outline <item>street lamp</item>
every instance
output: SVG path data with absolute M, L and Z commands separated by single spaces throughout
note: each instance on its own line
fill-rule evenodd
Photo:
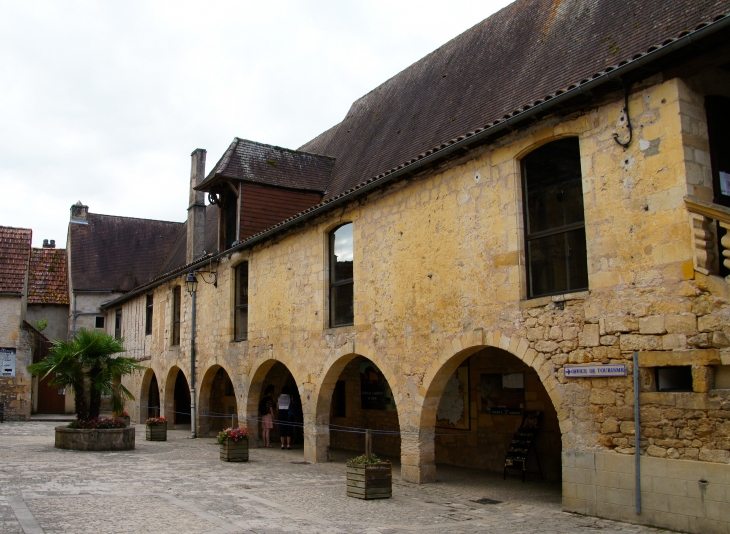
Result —
M 191 325 L 191 348 L 190 352 L 191 364 L 190 362 L 191 369 L 190 374 L 191 380 L 190 384 L 191 402 L 191 438 L 196 438 L 196 431 L 195 372 L 195 332 L 196 310 L 196 294 L 198 283 L 193 270 L 190 270 L 185 281 L 185 285 L 186 289 L 190 294 L 192 298 Z

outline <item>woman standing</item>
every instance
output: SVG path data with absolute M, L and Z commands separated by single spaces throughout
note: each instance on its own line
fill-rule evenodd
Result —
M 281 394 L 278 399 L 278 404 L 280 429 L 281 449 L 285 449 L 285 440 L 286 442 L 286 449 L 291 449 L 292 426 L 291 426 L 290 421 L 289 412 L 292 401 L 288 386 L 283 386 Z
M 264 442 L 264 447 L 271 448 L 270 439 L 270 431 L 273 427 L 273 416 L 274 402 L 272 397 L 275 387 L 271 384 L 265 388 L 264 395 L 259 404 L 259 413 L 261 417 Z

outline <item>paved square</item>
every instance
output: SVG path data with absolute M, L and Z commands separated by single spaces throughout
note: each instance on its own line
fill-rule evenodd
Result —
M 241 464 L 220 462 L 217 443 L 212 439 L 189 440 L 186 430 L 169 431 L 167 442 L 144 442 L 144 426 L 137 425 L 137 447 L 135 451 L 98 453 L 58 450 L 53 447 L 55 422 L 29 422 L 0 424 L 0 533 L 225 533 L 229 532 L 254 533 L 294 532 L 365 533 L 425 532 L 469 533 L 484 532 L 506 533 L 667 532 L 655 529 L 565 513 L 560 510 L 560 485 L 535 480 L 522 484 L 517 477 L 502 481 L 500 476 L 453 468 L 439 468 L 439 483 L 418 486 L 400 481 L 398 469 L 394 469 L 393 499 L 366 502 L 345 497 L 345 453 L 338 454 L 338 461 L 313 465 L 302 463 L 302 450 L 252 449 L 250 462 Z M 480 504 L 473 501 L 486 497 L 502 502 L 495 504 Z

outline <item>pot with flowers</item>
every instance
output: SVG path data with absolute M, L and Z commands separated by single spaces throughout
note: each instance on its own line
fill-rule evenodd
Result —
M 220 445 L 220 458 L 222 461 L 237 462 L 246 462 L 249 458 L 249 437 L 250 435 L 248 427 L 239 427 L 235 428 L 228 428 L 220 432 L 217 437 L 217 440 Z
M 113 415 L 114 418 L 119 418 L 123 420 L 125 424 L 126 427 L 129 427 L 131 423 L 131 419 L 130 415 L 127 411 L 122 409 L 114 412 Z
M 151 417 L 146 420 L 146 441 L 167 441 L 167 419 L 163 417 Z
M 369 455 L 365 454 L 351 459 L 347 462 L 347 496 L 362 499 L 375 499 L 390 498 L 392 495 L 392 468 L 390 462 L 382 461 L 374 454 Z

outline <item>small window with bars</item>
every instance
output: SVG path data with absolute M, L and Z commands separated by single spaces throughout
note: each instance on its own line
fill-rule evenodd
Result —
M 154 295 L 150 294 L 146 296 L 146 311 L 145 334 L 150 336 L 152 333 L 153 305 L 153 296 Z
M 248 297 L 249 275 L 248 262 L 244 262 L 235 267 L 235 298 L 234 321 L 235 341 L 246 340 L 248 335 Z
M 180 345 L 181 310 L 181 286 L 176 286 L 173 290 L 172 324 L 171 346 Z

